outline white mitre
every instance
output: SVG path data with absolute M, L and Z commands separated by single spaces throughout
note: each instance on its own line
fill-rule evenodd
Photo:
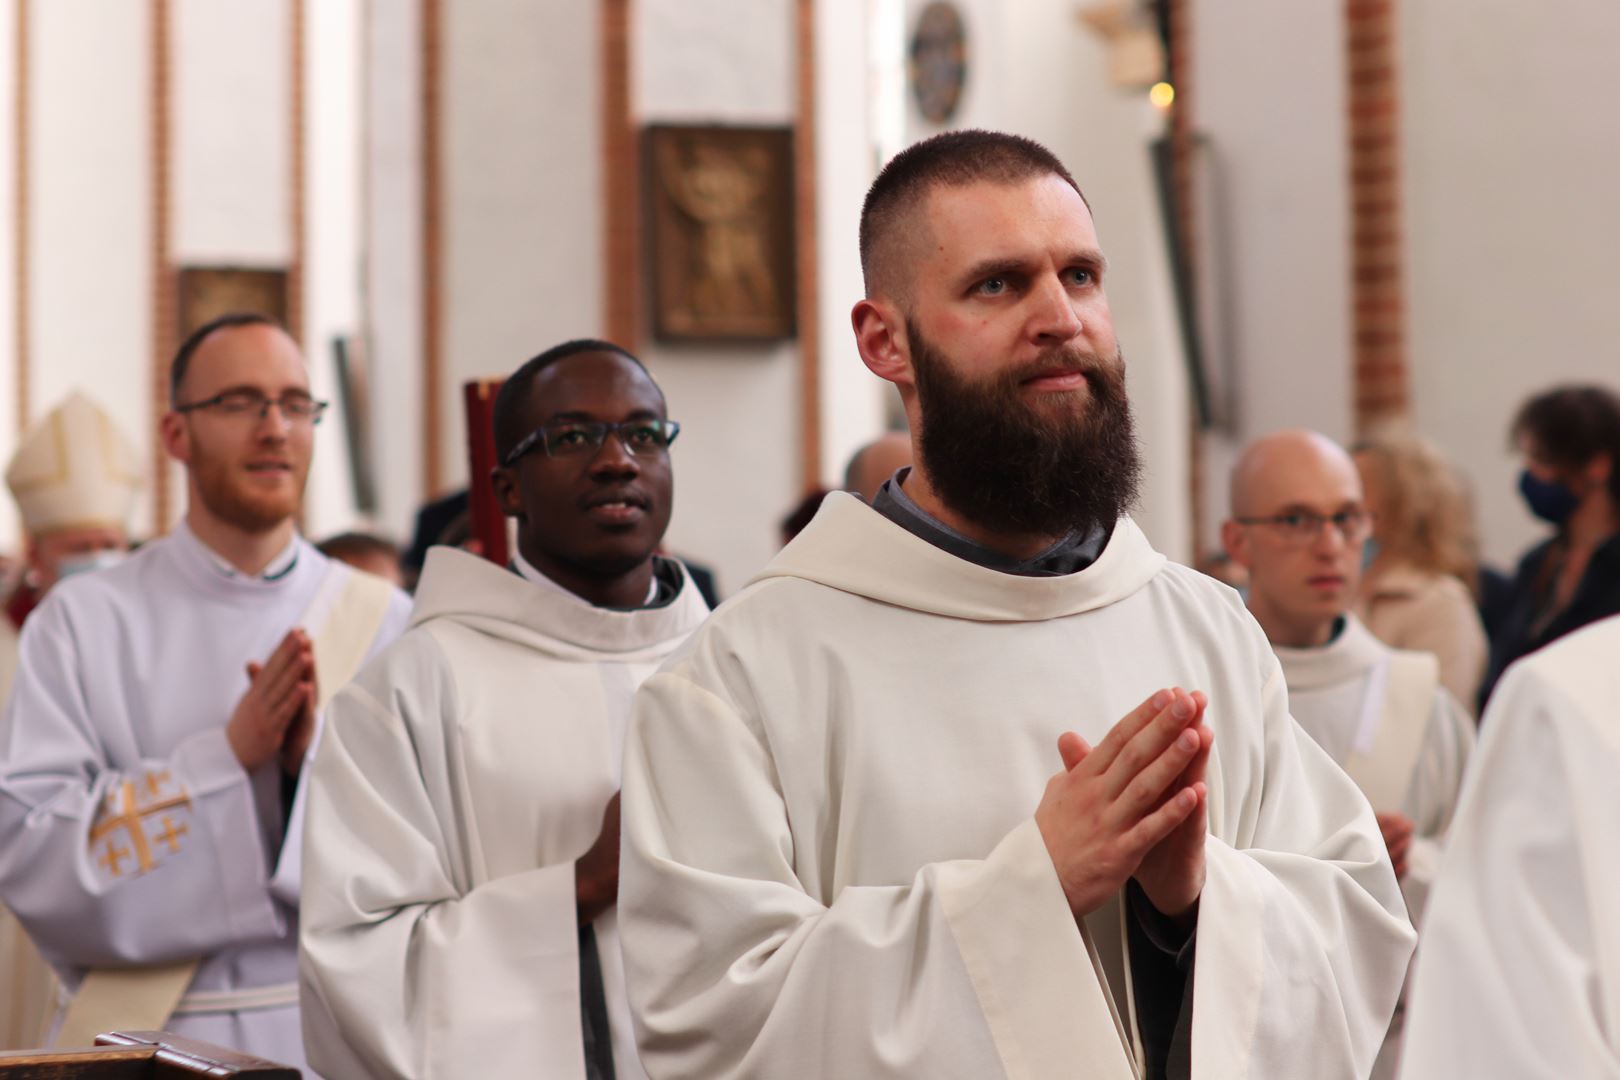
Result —
M 75 391 L 60 405 L 33 424 L 23 436 L 4 477 L 17 503 L 27 532 L 35 536 L 69 528 L 92 526 L 125 528 L 142 483 L 136 450 L 123 436 L 110 416 L 86 396 Z

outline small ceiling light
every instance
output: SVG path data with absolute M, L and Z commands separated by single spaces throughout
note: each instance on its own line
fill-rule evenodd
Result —
M 1153 85 L 1149 91 L 1149 98 L 1151 103 L 1161 110 L 1167 110 L 1173 103 L 1175 96 L 1175 89 L 1170 83 L 1162 81 Z

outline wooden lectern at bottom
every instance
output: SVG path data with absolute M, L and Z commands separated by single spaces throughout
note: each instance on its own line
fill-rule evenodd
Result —
M 0 1080 L 189 1080 L 196 1077 L 254 1080 L 300 1080 L 300 1070 L 245 1055 L 208 1043 L 162 1032 L 113 1032 L 98 1036 L 96 1047 L 90 1048 L 0 1053 Z

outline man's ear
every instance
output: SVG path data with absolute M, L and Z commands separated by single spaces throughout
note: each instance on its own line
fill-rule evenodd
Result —
M 491 470 L 490 479 L 498 504 L 505 516 L 520 520 L 524 517 L 513 467 L 497 466 Z
M 182 415 L 171 409 L 163 415 L 160 421 L 160 439 L 167 456 L 183 464 L 190 465 L 192 457 L 189 431 Z
M 867 298 L 858 302 L 852 310 L 851 317 L 858 350 L 864 363 L 878 377 L 901 386 L 912 386 L 914 382 L 910 358 L 910 344 L 906 334 L 904 318 L 897 306 L 888 300 Z
M 1242 526 L 1234 520 L 1228 519 L 1221 525 L 1221 541 L 1226 554 L 1235 563 L 1247 569 L 1252 569 L 1246 534 Z

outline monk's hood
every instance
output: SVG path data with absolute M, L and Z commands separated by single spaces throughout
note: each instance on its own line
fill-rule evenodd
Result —
M 597 607 L 567 592 L 536 584 L 505 568 L 453 547 L 430 547 L 417 591 L 411 622 L 412 628 L 446 620 L 556 656 L 575 659 L 614 659 L 626 661 L 656 659 L 676 647 L 708 615 L 708 608 L 682 565 L 682 586 L 673 601 L 659 608 L 622 611 Z
M 979 621 L 1014 622 L 1047 620 L 1106 607 L 1137 592 L 1158 574 L 1166 562 L 1129 517 L 1120 517 L 1103 552 L 1091 566 L 1070 575 L 1034 577 L 1014 575 L 982 567 L 945 552 L 889 520 L 856 497 L 842 492 L 829 495 L 810 524 L 754 580 L 794 577 L 915 611 Z

